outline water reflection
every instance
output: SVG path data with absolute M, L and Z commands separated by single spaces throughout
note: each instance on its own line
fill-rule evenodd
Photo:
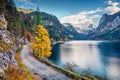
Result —
M 71 62 L 69 63 L 74 62 L 75 63 L 82 68 L 89 68 L 89 66 L 93 66 L 93 63 L 98 67 L 102 66 L 98 64 L 102 63 L 101 62 L 99 58 L 99 54 L 97 53 L 98 51 L 96 48 L 96 46 L 89 46 L 81 44 L 70 44 L 72 45 L 68 44 L 69 45 L 65 44 L 62 44 L 60 47 L 61 51 L 60 49 L 60 53 L 62 53 L 61 56 L 61 61 L 64 65 L 66 62 Z
M 112 79 L 116 80 L 120 80 L 120 59 L 114 58 L 109 58 L 108 61 L 109 61 L 109 65 L 106 65 L 106 70 L 108 75 L 107 76 Z
M 88 69 L 88 67 L 91 71 L 92 69 L 93 74 L 99 75 L 100 76 L 104 76 L 106 72 L 107 73 L 107 77 L 108 77 L 114 80 L 120 80 L 120 50 L 120 43 L 118 42 L 113 42 L 105 41 L 107 42 L 99 41 L 69 41 L 71 42 L 66 42 L 63 44 L 59 44 L 55 47 L 54 47 L 53 51 L 54 50 L 52 55 L 50 59 L 51 60 L 52 58 L 52 62 L 56 64 L 57 65 L 62 66 L 67 63 L 73 63 L 78 65 L 81 70 L 84 69 Z
M 53 46 L 52 50 L 52 54 L 50 58 L 49 59 L 55 64 L 59 66 L 63 66 L 61 64 L 61 58 L 60 54 L 61 56 L 60 51 L 60 44 L 55 44 L 57 45 Z

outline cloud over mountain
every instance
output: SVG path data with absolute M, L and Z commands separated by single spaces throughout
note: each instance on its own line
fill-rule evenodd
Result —
M 109 0 L 107 1 L 108 7 L 105 8 L 105 11 L 110 12 L 108 13 L 113 14 L 119 11 L 120 11 L 120 7 L 118 6 L 120 6 L 120 2 L 114 2 L 111 0 Z
M 95 9 L 97 10 L 85 11 L 83 11 L 77 14 L 64 17 L 60 20 L 62 24 L 63 23 L 70 23 L 74 25 L 80 24 L 84 24 L 88 23 L 91 24 L 95 24 L 93 20 L 93 19 L 98 18 L 100 18 L 100 15 L 96 15 L 96 13 L 99 13 L 103 11 L 99 8 Z
M 88 23 L 92 24 L 97 25 L 96 20 L 98 23 L 98 21 L 101 17 L 101 12 L 102 14 L 105 13 L 114 14 L 115 13 L 119 11 L 120 11 L 120 2 L 115 1 L 115 2 L 111 0 L 105 1 L 106 5 L 107 3 L 106 7 L 103 7 L 99 8 L 99 6 L 96 10 L 92 10 L 88 11 L 86 10 L 78 13 L 74 15 L 67 16 L 63 17 L 60 21 L 62 22 L 60 23 L 70 23 L 74 25 L 79 24 L 84 24 Z

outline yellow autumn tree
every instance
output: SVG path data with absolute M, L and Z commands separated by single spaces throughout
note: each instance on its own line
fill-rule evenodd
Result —
M 51 51 L 50 41 L 49 37 L 48 32 L 42 25 L 38 25 L 38 26 L 35 33 L 35 37 L 34 37 L 32 45 L 33 51 L 35 54 L 36 55 L 43 58 L 45 57 L 49 57 L 51 54 L 50 50 Z

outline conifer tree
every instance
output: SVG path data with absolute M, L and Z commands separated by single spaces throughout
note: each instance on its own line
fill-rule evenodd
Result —
M 37 25 L 42 24 L 41 19 L 41 18 L 39 10 L 39 5 L 37 8 L 37 17 L 36 15 L 37 21 Z

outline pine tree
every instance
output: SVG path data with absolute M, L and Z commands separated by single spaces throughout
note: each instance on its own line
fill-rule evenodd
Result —
M 42 24 L 41 19 L 40 12 L 39 11 L 39 7 L 37 7 L 37 17 L 36 15 L 37 21 L 37 25 Z

